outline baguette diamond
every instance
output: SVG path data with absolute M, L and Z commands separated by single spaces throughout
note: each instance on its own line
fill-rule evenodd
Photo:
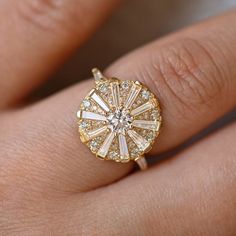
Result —
M 144 104 L 131 111 L 131 115 L 134 116 L 140 115 L 141 114 L 153 108 L 154 106 L 155 105 L 150 102 L 148 102 Z
M 83 111 L 79 113 L 76 114 L 79 116 L 84 119 L 96 120 L 101 121 L 105 121 L 108 119 L 104 116 L 93 112 Z
M 138 147 L 141 151 L 145 151 L 149 146 L 151 144 L 144 138 L 135 131 L 134 130 L 130 130 L 129 129 L 128 134 L 130 137 Z
M 107 154 L 112 143 L 115 136 L 115 133 L 113 132 L 111 132 L 106 138 L 104 142 L 100 148 L 97 154 L 99 157 L 104 158 L 105 158 L 105 157 Z
M 107 105 L 99 95 L 95 92 L 93 93 L 92 93 L 91 97 L 101 108 L 107 112 L 110 111 L 109 107 Z
M 129 158 L 129 153 L 126 139 L 125 135 L 121 134 L 119 134 L 119 144 L 120 152 L 120 156 L 122 160 L 128 160 Z
M 130 109 L 132 105 L 138 96 L 139 93 L 142 87 L 140 86 L 142 85 L 136 84 L 134 83 L 131 89 L 127 99 L 125 105 L 124 105 L 126 109 Z
M 158 125 L 157 127 L 157 121 L 153 121 L 141 120 L 134 120 L 133 122 L 133 126 L 139 128 L 154 130 L 157 129 Z

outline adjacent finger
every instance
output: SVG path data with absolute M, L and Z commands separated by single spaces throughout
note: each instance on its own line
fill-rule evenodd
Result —
M 119 182 L 102 189 L 92 192 L 85 197 L 94 203 L 86 207 L 87 212 L 92 211 L 97 213 L 93 221 L 97 223 L 92 227 L 87 227 L 87 234 L 91 233 L 95 227 L 99 233 L 99 225 L 103 224 L 103 235 L 109 235 L 109 231 L 114 235 L 202 235 L 217 236 L 223 235 L 228 236 L 233 235 L 236 229 L 235 221 L 236 213 L 236 202 L 235 198 L 236 194 L 235 186 L 236 176 L 236 165 L 235 158 L 236 148 L 234 144 L 236 137 L 236 122 L 234 124 L 204 140 L 180 154 L 145 172 L 139 172 Z
M 113 7 L 117 4 L 118 0 L 99 0 L 95 1 L 91 0 L 27 0 L 23 1 L 13 0 L 5 0 L 0 2 L 0 30 L 1 34 L 0 43 L 1 52 L 0 65 L 1 76 L 0 81 L 0 109 L 17 102 L 29 93 L 52 73 L 76 48 L 88 38 L 88 37 L 98 26 L 110 12 Z
M 236 32 L 236 10 L 225 15 L 218 17 L 181 31 L 150 44 L 126 56 L 114 64 L 107 70 L 107 74 L 125 79 L 138 80 L 144 83 L 159 97 L 163 113 L 163 127 L 162 132 L 153 150 L 154 154 L 164 151 L 181 143 L 204 128 L 217 119 L 236 106 L 236 69 L 235 65 L 236 57 L 236 46 L 235 42 Z

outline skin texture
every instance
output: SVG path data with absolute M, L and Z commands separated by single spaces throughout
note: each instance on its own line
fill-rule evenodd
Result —
M 117 1 L 104 0 L 94 1 L 71 0 L 17 1 L 10 0 L 0 2 L 1 33 L 0 44 L 1 55 L 0 64 L 1 73 L 0 84 L 0 124 L 0 232 L 4 235 L 163 235 L 186 235 L 233 236 L 236 232 L 235 222 L 236 198 L 235 186 L 236 176 L 235 149 L 236 123 L 206 138 L 179 154 L 151 168 L 147 171 L 129 174 L 133 168 L 132 164 L 119 164 L 108 162 L 102 162 L 91 155 L 87 148 L 78 141 L 77 127 L 75 113 L 79 104 L 93 84 L 90 80 L 74 86 L 35 104 L 18 107 L 11 105 L 22 102 L 29 92 L 46 79 L 68 56 L 75 49 L 83 42 L 116 5 Z M 116 62 L 105 71 L 107 75 L 144 82 L 159 98 L 162 106 L 164 123 L 163 131 L 152 152 L 155 155 L 173 149 L 235 107 L 236 103 L 236 47 L 235 43 L 236 31 L 236 10 L 212 19 L 156 41 L 135 51 Z M 91 16 L 87 23 L 82 20 L 89 12 Z M 74 17 L 78 17 L 77 24 L 73 26 Z M 6 43 L 11 36 L 12 42 Z
M 1 82 L 0 93 L 5 100 L 0 99 L 0 107 L 4 108 L 12 104 L 16 103 L 48 77 L 73 51 L 77 47 L 83 43 L 99 25 L 103 22 L 106 17 L 117 4 L 119 0 L 86 0 L 70 0 L 66 1 L 62 0 L 26 0 L 22 1 L 14 0 L 5 0 L 0 2 L 0 17 L 1 21 L 0 28 L 1 37 L 0 44 L 1 56 L 0 60 Z

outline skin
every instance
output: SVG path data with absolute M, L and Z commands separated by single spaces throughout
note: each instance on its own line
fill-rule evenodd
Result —
M 0 231 L 3 236 L 66 235 L 152 235 L 179 236 L 186 235 L 233 236 L 236 232 L 236 192 L 235 188 L 236 174 L 236 123 L 232 124 L 207 137 L 173 157 L 155 165 L 145 172 L 137 172 L 130 174 L 134 164 L 119 164 L 97 160 L 78 140 L 77 127 L 75 113 L 80 102 L 92 86 L 92 81 L 83 82 L 39 102 L 29 105 L 24 105 L 28 94 L 49 77 L 68 56 L 86 40 L 117 4 L 117 0 L 76 0 L 70 1 L 42 0 L 31 1 L 4 0 L 0 2 L 0 49 L 1 53 L 0 62 L 0 135 Z M 144 82 L 158 97 L 162 105 L 164 125 L 163 130 L 151 154 L 155 156 L 165 151 L 171 150 L 203 129 L 235 107 L 236 103 L 236 43 L 236 12 L 235 10 L 150 43 L 119 60 L 104 71 L 107 75 Z M 83 20 L 87 14 L 91 15 L 86 22 Z

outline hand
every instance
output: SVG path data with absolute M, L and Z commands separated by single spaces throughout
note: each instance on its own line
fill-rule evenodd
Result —
M 90 89 L 93 82 L 87 81 L 74 86 L 35 104 L 15 108 L 26 96 L 44 80 L 63 62 L 74 49 L 84 41 L 116 4 L 116 0 L 34 1 L 30 0 L 20 1 L 7 0 L 0 3 L 1 32 L 0 45 L 1 52 L 0 67 L 1 74 L 0 83 L 0 174 L 0 231 L 2 235 L 31 235 L 149 235 L 197 235 L 228 236 L 236 234 L 236 192 L 235 188 L 236 176 L 236 123 L 206 138 L 179 154 L 143 172 L 139 172 L 128 175 L 133 168 L 132 164 L 119 164 L 101 161 L 95 158 L 79 140 L 75 114 L 82 99 Z M 177 146 L 235 107 L 236 102 L 236 10 L 232 12 L 184 30 L 154 42 L 121 59 L 106 70 L 105 74 L 125 79 L 138 80 L 147 84 L 158 97 L 162 105 L 164 125 L 163 130 L 152 152 L 154 156 Z

